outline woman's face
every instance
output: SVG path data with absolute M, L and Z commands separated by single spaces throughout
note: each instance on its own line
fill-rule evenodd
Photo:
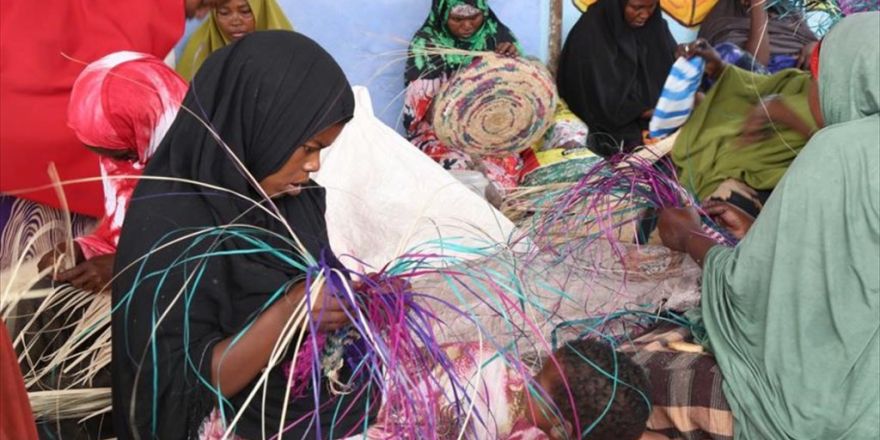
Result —
M 466 39 L 472 36 L 482 27 L 484 20 L 484 14 L 480 12 L 476 14 L 468 16 L 461 16 L 450 14 L 446 24 L 451 34 L 459 39 Z
M 649 18 L 653 15 L 657 7 L 659 0 L 628 0 L 625 5 L 624 12 L 624 18 L 628 25 L 633 28 L 639 28 L 644 26 Z
M 233 42 L 238 40 L 255 30 L 255 18 L 247 0 L 227 0 L 215 9 L 215 18 L 219 28 L 227 40 Z
M 345 124 L 337 123 L 325 129 L 296 149 L 289 159 L 279 170 L 263 179 L 259 183 L 261 187 L 270 197 L 275 198 L 283 196 L 294 196 L 300 194 L 303 188 L 308 182 L 311 174 L 320 170 L 320 151 L 333 143 L 339 135 Z

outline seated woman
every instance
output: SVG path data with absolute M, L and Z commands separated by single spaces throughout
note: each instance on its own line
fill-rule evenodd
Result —
M 406 94 L 404 106 L 404 126 L 409 140 L 421 150 L 448 170 L 477 169 L 484 172 L 490 180 L 501 189 L 516 187 L 520 180 L 523 164 L 521 156 L 513 154 L 499 158 L 474 158 L 439 141 L 432 126 L 431 113 L 433 100 L 438 91 L 457 70 L 468 66 L 474 60 L 473 56 L 453 51 L 493 51 L 504 56 L 519 56 L 522 51 L 510 30 L 500 22 L 485 0 L 433 0 L 430 14 L 410 43 L 405 78 Z M 541 149 L 561 147 L 585 146 L 587 130 L 581 121 L 567 117 L 554 131 L 553 141 L 556 145 L 543 145 Z M 565 114 L 564 105 L 557 114 Z
M 706 76 L 716 82 L 680 130 L 670 155 L 679 170 L 679 182 L 702 199 L 712 198 L 729 201 L 755 216 L 798 153 L 821 124 L 821 119 L 815 118 L 808 102 L 812 82 L 810 73 L 791 69 L 772 75 L 759 75 L 723 62 L 716 51 L 702 39 L 684 48 L 685 56 L 702 56 L 706 61 Z
M 218 0 L 163 0 L 155 2 L 136 0 L 109 0 L 106 4 L 90 0 L 70 0 L 42 10 L 38 26 L 28 19 L 32 14 L 28 3 L 4 4 L 4 21 L 0 29 L 4 59 L 16 61 L 3 64 L 0 87 L 0 204 L 0 270 L 4 270 L 24 259 L 39 258 L 54 248 L 56 242 L 91 231 L 104 212 L 101 184 L 93 182 L 65 186 L 66 202 L 62 208 L 56 192 L 51 189 L 33 189 L 52 183 L 47 174 L 47 166 L 54 161 L 63 180 L 92 179 L 100 174 L 92 154 L 83 154 L 66 122 L 72 87 L 85 66 L 59 56 L 60 51 L 79 60 L 96 60 L 124 46 L 129 50 L 165 57 L 181 37 L 184 29 L 184 19 L 203 16 Z
M 139 176 L 155 151 L 175 117 L 187 89 L 187 83 L 155 56 L 133 52 L 116 52 L 94 62 L 84 69 L 74 84 L 68 109 L 68 123 L 80 142 L 98 155 L 103 182 L 105 215 L 92 234 L 76 238 L 73 251 L 75 266 L 54 274 L 53 278 L 57 281 L 69 283 L 84 290 L 101 291 L 109 286 L 119 236 L 127 208 Z M 38 265 L 41 270 L 53 265 L 66 246 L 61 242 L 55 251 L 45 255 Z
M 666 209 L 660 215 L 660 234 L 666 246 L 689 253 L 703 267 L 702 316 L 708 339 L 707 347 L 713 351 L 724 377 L 724 392 L 733 412 L 736 439 L 864 439 L 877 437 L 880 410 L 880 270 L 880 132 L 880 13 L 865 13 L 847 17 L 830 30 L 821 47 L 817 92 L 811 95 L 814 111 L 820 112 L 828 125 L 811 139 L 782 180 L 757 221 L 727 204 L 706 209 L 721 224 L 743 239 L 735 248 L 720 246 L 705 237 L 694 209 Z
M 113 317 L 113 391 L 114 423 L 119 439 L 142 438 L 180 439 L 197 437 L 210 426 L 209 415 L 229 426 L 233 414 L 241 416 L 232 430 L 242 438 L 253 440 L 276 434 L 284 427 L 283 439 L 342 437 L 359 432 L 373 395 L 354 386 L 350 393 L 331 398 L 328 386 L 304 386 L 303 395 L 294 392 L 288 397 L 288 375 L 270 357 L 287 323 L 306 296 L 307 264 L 287 240 L 293 231 L 310 255 L 332 267 L 341 268 L 330 250 L 324 214 L 325 192 L 309 178 L 320 166 L 320 150 L 332 144 L 354 112 L 354 96 L 342 70 L 322 48 L 304 36 L 288 31 L 257 32 L 212 54 L 198 72 L 183 104 L 197 114 L 180 113 L 144 174 L 155 179 L 142 181 L 136 190 L 120 239 L 112 301 L 119 314 Z M 311 293 L 313 331 L 321 333 L 342 327 L 349 318 L 338 301 Z M 255 232 L 274 252 L 261 252 L 248 240 L 222 231 L 231 223 Z M 263 386 L 256 384 L 263 373 L 268 376 Z M 190 257 L 192 265 L 177 259 Z M 203 235 L 220 232 L 216 239 Z
M 206 58 L 215 51 L 233 42 L 254 31 L 271 30 L 292 30 L 292 26 L 281 8 L 275 0 L 218 0 L 207 19 L 191 35 L 176 66 L 178 73 L 189 81 L 191 80 Z
M 569 34 L 560 57 L 557 81 L 559 93 L 574 113 L 587 124 L 594 138 L 594 146 L 603 154 L 608 155 L 643 144 L 654 107 L 675 59 L 676 44 L 658 7 L 659 0 L 600 0 L 583 14 Z
M 786 68 L 794 68 L 807 69 L 810 55 L 818 40 L 801 13 L 793 11 L 779 12 L 775 6 L 765 10 L 767 4 L 766 0 L 719 0 L 700 27 L 698 37 L 707 40 L 719 53 L 723 60 L 740 68 L 758 73 L 775 73 Z

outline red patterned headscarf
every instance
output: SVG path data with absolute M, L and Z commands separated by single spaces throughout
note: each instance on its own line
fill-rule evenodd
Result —
M 68 109 L 68 123 L 80 141 L 87 145 L 107 149 L 130 149 L 136 151 L 141 162 L 145 163 L 155 150 L 176 115 L 187 89 L 187 84 L 180 76 L 156 57 L 136 52 L 122 51 L 108 55 L 94 62 L 84 69 L 74 84 Z
M 74 84 L 68 108 L 68 124 L 81 142 L 88 146 L 114 150 L 129 150 L 137 154 L 137 160 L 123 160 L 100 155 L 100 165 L 104 191 L 104 217 L 98 227 L 91 235 L 76 239 L 86 258 L 115 253 L 119 235 L 127 206 L 139 176 L 174 120 L 188 88 L 186 82 L 173 70 L 156 57 L 136 52 L 123 51 L 110 54 L 92 63 L 84 69 Z

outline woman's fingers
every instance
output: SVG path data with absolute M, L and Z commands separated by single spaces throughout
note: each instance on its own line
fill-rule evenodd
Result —
M 686 57 L 688 52 L 688 44 L 679 44 L 676 48 L 675 57 L 677 58 L 682 57 Z
M 81 264 L 69 269 L 61 272 L 56 275 L 55 280 L 61 282 L 71 282 L 76 279 L 80 277 L 85 273 L 87 269 L 85 265 Z
M 341 311 L 322 311 L 316 319 L 319 320 L 315 323 L 320 331 L 330 331 L 335 330 L 343 326 L 349 322 L 349 318 L 347 314 Z
M 56 260 L 56 254 L 54 250 L 46 253 L 40 260 L 37 264 L 38 271 L 42 271 L 54 265 Z
M 500 55 L 505 56 L 514 57 L 518 55 L 518 50 L 514 44 L 508 42 L 504 42 L 499 44 L 496 48 L 496 53 Z
M 712 217 L 719 216 L 723 214 L 727 211 L 728 207 L 726 203 L 716 202 L 712 202 L 711 204 L 707 204 L 702 207 L 706 214 Z
M 97 289 L 94 288 L 95 282 L 95 278 L 93 274 L 88 272 L 86 272 L 68 282 L 75 287 L 85 290 L 89 290 L 93 291 Z

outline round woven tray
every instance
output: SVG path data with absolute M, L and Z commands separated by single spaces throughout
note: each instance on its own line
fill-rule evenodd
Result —
M 537 142 L 550 126 L 558 99 L 554 82 L 550 74 L 542 64 L 522 58 L 509 58 L 487 53 L 474 61 L 470 66 L 458 72 L 445 84 L 434 100 L 433 119 L 434 129 L 439 140 L 452 147 L 476 156 L 499 156 L 519 152 Z

